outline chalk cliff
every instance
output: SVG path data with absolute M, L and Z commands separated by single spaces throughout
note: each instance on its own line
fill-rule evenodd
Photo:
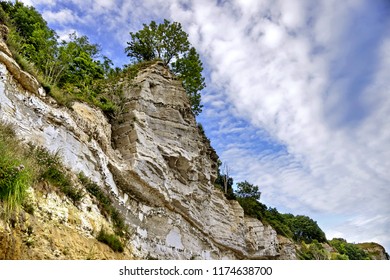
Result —
M 116 207 L 123 214 L 132 233 L 127 245 L 128 253 L 122 256 L 128 258 L 189 259 L 296 259 L 294 245 L 287 241 L 279 242 L 276 231 L 256 219 L 244 216 L 243 210 L 236 201 L 230 201 L 213 185 L 216 175 L 218 158 L 209 141 L 198 127 L 185 92 L 180 83 L 163 65 L 157 63 L 141 71 L 131 84 L 124 82 L 125 102 L 123 112 L 111 124 L 102 112 L 83 103 L 76 102 L 69 108 L 60 107 L 51 97 L 47 96 L 34 77 L 21 70 L 2 43 L 0 47 L 0 120 L 14 125 L 17 135 L 25 141 L 44 147 L 53 152 L 59 151 L 65 166 L 75 174 L 82 172 L 103 189 L 108 189 L 114 199 Z M 72 224 L 71 215 L 62 215 L 61 226 L 75 229 L 82 240 L 92 239 L 102 224 L 98 209 L 92 207 L 93 201 L 86 195 L 80 206 L 76 207 L 57 199 L 52 199 L 50 203 L 58 203 L 58 210 L 53 204 L 50 210 L 55 217 L 57 211 L 72 212 L 80 222 Z M 64 254 L 46 254 L 46 258 L 66 258 Z M 86 208 L 91 208 L 95 209 L 93 217 L 86 217 Z M 0 225 L 0 232 L 11 234 L 11 229 Z M 26 258 L 44 258 L 39 254 L 21 255 Z M 117 255 L 96 255 L 96 258 L 117 258 Z M 45 208 L 45 200 L 40 200 L 41 207 L 37 207 L 40 214 Z M 44 219 L 37 219 L 36 224 L 44 223 Z M 69 254 L 68 258 L 76 258 L 76 255 Z

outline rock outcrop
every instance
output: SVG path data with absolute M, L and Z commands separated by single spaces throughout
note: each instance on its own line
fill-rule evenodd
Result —
M 207 139 L 198 128 L 186 95 L 178 80 L 162 65 L 157 63 L 141 71 L 133 82 L 125 86 L 125 111 L 111 125 L 101 112 L 85 104 L 76 102 L 69 109 L 58 106 L 54 100 L 46 95 L 35 78 L 24 72 L 6 52 L 0 50 L 0 120 L 13 124 L 19 137 L 38 146 L 43 146 L 53 152 L 59 151 L 66 166 L 76 174 L 82 172 L 102 187 L 109 189 L 116 202 L 116 206 L 124 215 L 133 235 L 128 244 L 138 258 L 181 259 L 261 259 L 296 258 L 293 247 L 285 242 L 280 243 L 275 230 L 256 219 L 245 217 L 242 209 L 236 201 L 228 201 L 213 184 L 217 169 L 217 156 Z

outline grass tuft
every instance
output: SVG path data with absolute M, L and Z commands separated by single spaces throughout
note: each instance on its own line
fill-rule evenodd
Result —
M 121 252 L 121 254 L 124 250 L 124 247 L 122 243 L 118 237 L 116 235 L 107 233 L 104 229 L 103 230 L 102 228 L 97 237 L 97 240 L 108 245 L 114 252 Z
M 114 226 L 115 233 L 120 236 L 128 235 L 129 231 L 128 227 L 125 222 L 123 217 L 119 211 L 113 206 L 112 201 L 109 197 L 97 184 L 93 182 L 89 179 L 82 173 L 79 174 L 79 179 L 89 193 L 93 195 L 96 198 L 98 207 L 102 213 L 106 218 L 110 218 Z
M 73 186 L 72 181 L 70 177 L 67 173 L 61 161 L 59 151 L 53 154 L 49 152 L 45 149 L 41 147 L 31 147 L 31 151 L 32 155 L 36 160 L 39 167 L 39 179 L 44 180 L 59 188 L 59 190 L 72 200 L 75 205 L 80 202 L 84 195 L 83 191 Z
M 22 205 L 27 193 L 26 191 L 33 181 L 34 177 L 34 172 L 33 165 L 30 159 L 24 157 L 24 151 L 22 144 L 18 141 L 14 132 L 11 126 L 4 123 L 0 122 L 0 200 L 4 205 L 6 215 L 14 211 Z

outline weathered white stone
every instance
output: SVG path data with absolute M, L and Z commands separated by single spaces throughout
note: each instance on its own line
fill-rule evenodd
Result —
M 82 172 L 102 187 L 108 187 L 115 199 L 116 205 L 125 216 L 130 227 L 134 229 L 134 235 L 130 243 L 139 257 L 155 257 L 161 259 L 246 259 L 256 259 L 279 258 L 280 250 L 276 233 L 271 227 L 263 225 L 260 221 L 244 217 L 243 211 L 237 202 L 225 200 L 224 195 L 212 185 L 217 175 L 217 157 L 209 142 L 198 129 L 186 95 L 180 84 L 164 66 L 157 64 L 142 71 L 134 81 L 138 86 L 130 87 L 126 93 L 126 113 L 111 127 L 104 115 L 98 110 L 81 103 L 73 103 L 72 110 L 60 108 L 38 91 L 39 85 L 20 87 L 21 80 L 15 77 L 22 76 L 20 68 L 14 66 L 7 54 L 0 52 L 6 63 L 0 63 L 0 120 L 14 124 L 17 134 L 26 141 L 43 146 L 53 152 L 59 152 L 65 165 L 75 173 Z M 82 204 L 85 209 L 85 216 L 80 216 L 80 228 L 87 233 L 101 228 L 104 224 L 96 216 L 98 209 L 93 208 L 88 211 L 86 207 L 91 208 L 91 204 L 87 201 Z M 58 208 L 57 214 L 59 221 L 67 222 L 70 214 Z M 112 139 L 116 150 L 112 146 Z
M 198 130 L 195 119 L 191 112 L 187 97 L 183 89 L 166 68 L 157 64 L 141 72 L 135 81 L 137 85 L 126 92 L 127 100 L 126 114 L 113 126 L 114 144 L 130 163 L 130 169 L 137 174 L 138 183 L 130 180 L 122 183 L 123 191 L 135 200 L 142 201 L 143 205 L 128 203 L 129 212 L 144 213 L 131 220 L 148 232 L 147 237 L 139 235 L 133 247 L 138 247 L 141 256 L 151 255 L 160 258 L 190 258 L 196 256 L 203 259 L 259 258 L 257 259 L 277 258 L 280 250 L 276 233 L 271 227 L 263 225 L 259 220 L 245 217 L 242 209 L 236 201 L 228 201 L 221 192 L 214 187 L 213 182 L 216 177 L 217 157 L 207 140 Z M 123 129 L 130 126 L 133 129 Z

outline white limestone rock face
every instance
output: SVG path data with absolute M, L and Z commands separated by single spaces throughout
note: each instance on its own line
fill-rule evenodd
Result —
M 220 191 L 213 184 L 217 174 L 217 156 L 207 139 L 198 128 L 185 92 L 180 84 L 165 67 L 158 63 L 140 72 L 133 85 L 126 92 L 127 101 L 124 113 L 113 126 L 113 138 L 115 147 L 129 163 L 130 167 L 128 174 L 113 171 L 119 187 L 132 198 L 126 205 L 130 213 L 139 213 L 130 219 L 137 228 L 137 234 L 133 247 L 138 249 L 140 255 L 168 259 L 187 259 L 191 258 L 230 259 L 271 259 L 278 258 L 280 250 L 276 233 L 271 227 L 263 225 L 259 220 L 245 217 L 242 209 L 236 201 L 228 201 Z
M 108 169 L 107 165 L 110 159 L 107 151 L 107 147 L 111 147 L 110 142 L 109 125 L 101 112 L 79 103 L 74 103 L 74 111 L 64 108 L 59 108 L 36 95 L 26 90 L 16 81 L 13 78 L 4 64 L 0 64 L 0 120 L 13 125 L 19 137 L 38 146 L 42 146 L 54 153 L 58 151 L 62 158 L 64 164 L 76 173 L 82 172 L 96 182 L 103 186 L 107 185 L 116 193 L 118 192 L 111 173 Z M 101 119 L 100 124 L 89 119 L 87 113 L 79 108 L 88 108 L 88 112 L 95 114 L 95 119 Z
M 167 69 L 158 63 L 140 72 L 134 83 L 127 86 L 125 112 L 111 125 L 100 111 L 81 103 L 74 103 L 71 109 L 60 107 L 50 98 L 46 96 L 36 81 L 29 85 L 28 79 L 19 79 L 15 76 L 33 78 L 15 66 L 13 59 L 0 50 L 0 120 L 13 124 L 18 135 L 26 141 L 44 147 L 53 152 L 59 151 L 65 165 L 76 174 L 82 172 L 102 187 L 110 189 L 117 207 L 124 215 L 128 224 L 134 233 L 129 244 L 139 258 L 177 259 L 274 259 L 279 257 L 281 251 L 275 231 L 257 220 L 245 217 L 242 209 L 236 201 L 228 201 L 213 184 L 217 174 L 217 156 L 206 137 L 198 129 L 186 95 L 180 84 Z M 87 231 L 91 231 L 91 225 L 86 218 L 81 220 L 82 227 Z M 58 219 L 67 220 L 68 211 L 60 208 Z

